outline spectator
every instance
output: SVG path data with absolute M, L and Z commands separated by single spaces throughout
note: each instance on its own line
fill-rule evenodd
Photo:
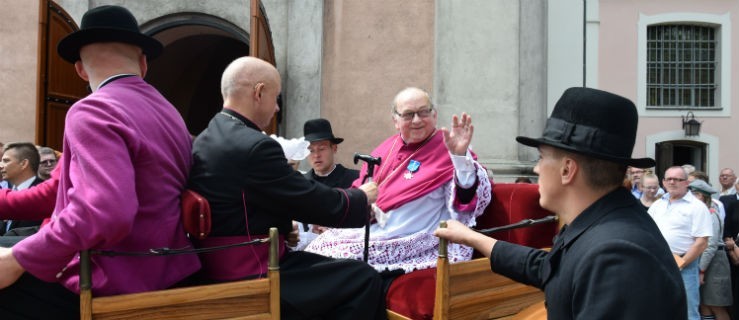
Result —
M 696 180 L 701 180 L 705 182 L 710 184 L 708 179 L 708 175 L 702 171 L 693 171 L 688 174 L 688 182 L 691 183 Z M 717 213 L 720 218 L 722 227 L 724 226 L 725 216 L 726 216 L 725 211 L 725 207 L 723 203 L 718 199 L 712 198 L 712 202 L 717 208 Z
M 12 187 L 13 192 L 27 189 L 35 186 L 42 182 L 42 179 L 38 178 L 37 174 L 39 167 L 39 154 L 34 144 L 25 142 L 8 144 L 4 147 L 4 151 L 0 165 L 0 169 Z M 1 230 L 0 235 L 27 235 L 35 233 L 41 222 L 41 218 L 37 220 L 5 220 Z M 10 230 L 21 229 L 25 231 L 18 233 L 9 234 Z
M 42 179 L 42 180 L 46 180 L 50 178 L 50 174 L 52 170 L 56 167 L 58 159 L 57 158 L 56 153 L 53 149 L 46 147 L 39 147 L 38 150 L 40 157 L 40 164 L 38 172 L 38 177 Z
M 730 195 L 737 194 L 736 190 L 735 185 L 737 181 L 737 177 L 733 169 L 729 168 L 725 168 L 721 170 L 719 178 L 719 182 L 721 186 L 720 196 Z
M 697 199 L 705 203 L 708 208 L 711 215 L 713 234 L 710 236 L 707 248 L 700 257 L 700 309 L 701 319 L 709 319 L 730 320 L 730 316 L 726 307 L 732 305 L 732 295 L 729 262 L 724 247 L 724 242 L 722 238 L 723 232 L 723 224 L 718 214 L 718 208 L 712 201 L 711 194 L 718 192 L 706 182 L 697 178 L 689 184 L 689 188 Z
M 648 172 L 640 179 L 642 194 L 640 202 L 647 211 L 655 201 L 659 199 L 658 191 L 660 190 L 659 183 L 659 179 L 654 173 Z
M 685 164 L 681 166 L 685 171 L 688 175 L 696 171 L 696 167 L 690 164 Z M 709 181 L 705 180 L 703 180 L 707 182 Z
M 642 190 L 638 188 L 640 188 L 640 183 L 641 179 L 645 172 L 645 170 L 641 168 L 629 167 L 629 174 L 632 186 L 631 189 L 632 194 L 636 199 L 640 199 L 642 194 Z
M 700 300 L 699 289 L 699 258 L 707 246 L 708 238 L 712 235 L 710 214 L 706 206 L 688 191 L 688 176 L 683 168 L 679 166 L 667 168 L 663 180 L 667 193 L 650 207 L 649 212 L 669 245 L 673 253 L 681 257 L 684 262 L 680 267 L 688 301 L 687 306 L 688 318 L 692 320 L 700 319 L 698 308 Z

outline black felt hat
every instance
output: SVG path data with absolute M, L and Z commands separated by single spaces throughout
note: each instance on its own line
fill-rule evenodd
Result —
M 636 136 L 638 121 L 637 109 L 631 101 L 623 97 L 607 92 L 594 89 L 577 87 L 567 89 L 557 102 L 551 115 L 546 123 L 542 137 L 537 139 L 520 136 L 516 138 L 518 142 L 528 146 L 537 147 L 542 144 L 573 152 L 639 168 L 647 168 L 655 166 L 655 161 L 650 158 L 631 158 Z
M 304 136 L 305 140 L 310 142 L 315 141 L 326 140 L 330 140 L 333 144 L 337 144 L 341 143 L 345 139 L 341 138 L 335 137 L 332 132 L 331 124 L 328 120 L 321 118 L 306 121 L 304 125 Z
M 57 50 L 60 56 L 68 62 L 74 63 L 80 59 L 79 52 L 82 47 L 89 44 L 103 42 L 121 42 L 139 46 L 148 59 L 153 59 L 161 53 L 162 49 L 162 44 L 153 38 L 141 33 L 135 18 L 128 9 L 118 6 L 100 6 L 87 11 L 82 17 L 80 30 L 70 34 L 65 37 L 58 43 Z

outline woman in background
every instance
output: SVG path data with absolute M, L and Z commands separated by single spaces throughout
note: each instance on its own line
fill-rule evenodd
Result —
M 722 243 L 723 225 L 718 214 L 718 207 L 711 201 L 711 194 L 718 192 L 706 182 L 702 180 L 697 179 L 690 183 L 689 188 L 692 192 L 694 196 L 706 204 L 709 209 L 711 216 L 713 228 L 713 234 L 709 239 L 708 247 L 704 251 L 700 259 L 700 309 L 701 319 L 708 319 L 731 320 L 726 307 L 732 304 L 730 271 L 730 267 L 727 256 Z

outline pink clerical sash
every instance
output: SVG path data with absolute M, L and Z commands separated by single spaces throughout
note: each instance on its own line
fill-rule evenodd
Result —
M 448 151 L 443 141 L 443 133 L 438 130 L 425 141 L 413 144 L 405 144 L 398 133 L 386 140 L 372 152 L 372 157 L 382 157 L 381 165 L 375 171 L 373 179 L 378 185 L 378 198 L 376 203 L 382 210 L 386 212 L 425 195 L 447 183 L 453 178 L 454 168 Z M 354 182 L 353 186 L 359 186 L 367 172 L 367 164 L 362 167 L 359 179 Z M 413 160 L 415 165 L 408 166 Z

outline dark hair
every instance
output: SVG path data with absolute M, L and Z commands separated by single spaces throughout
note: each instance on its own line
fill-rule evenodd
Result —
M 627 165 L 621 164 L 606 160 L 596 158 L 555 148 L 556 152 L 561 156 L 566 156 L 574 159 L 579 165 L 584 174 L 584 178 L 588 186 L 596 190 L 609 190 L 613 188 L 623 186 L 624 184 L 625 173 L 627 169 Z
M 39 155 L 48 155 L 46 154 L 54 155 L 55 159 L 57 158 L 55 151 L 52 148 L 48 147 L 38 147 L 37 150 L 38 148 Z
M 4 146 L 4 152 L 8 152 L 7 151 L 15 148 L 18 159 L 18 161 L 27 160 L 29 161 L 30 167 L 33 171 L 35 175 L 38 171 L 39 166 L 40 162 L 40 156 L 36 147 L 34 144 L 27 142 L 17 142 L 15 143 L 9 143 Z
M 523 177 L 518 177 L 515 181 L 515 183 L 532 183 L 531 179 L 527 178 L 529 177 L 525 177 L 521 176 Z
M 705 181 L 706 183 L 710 183 L 709 180 L 708 176 L 705 172 L 701 171 L 694 171 L 687 175 L 690 176 L 691 176 L 697 179 Z

